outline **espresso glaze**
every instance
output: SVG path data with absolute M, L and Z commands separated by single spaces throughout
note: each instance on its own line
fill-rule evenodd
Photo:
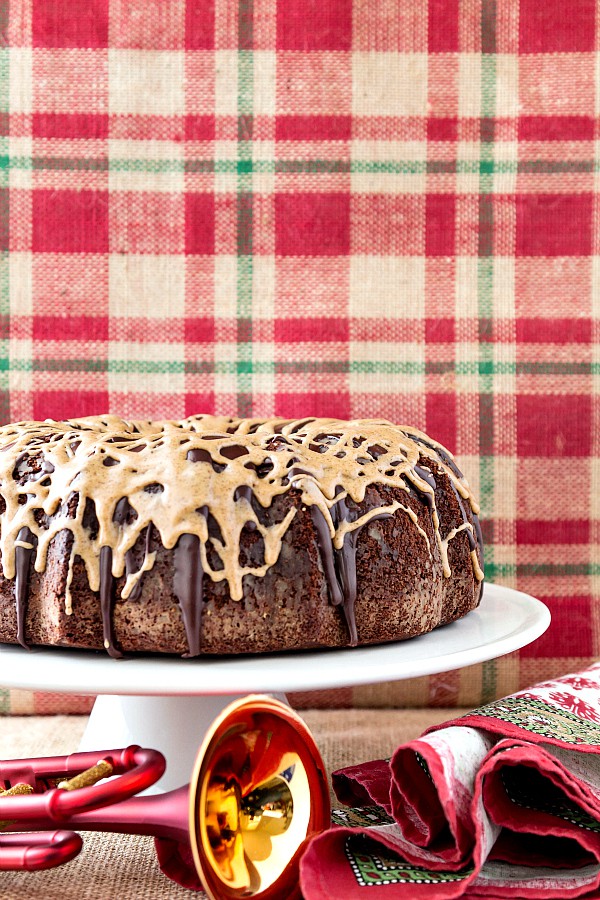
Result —
M 180 606 L 191 657 L 200 654 L 204 575 L 216 582 L 226 580 L 231 599 L 242 600 L 244 575 L 263 576 L 279 557 L 282 540 L 297 510 L 292 506 L 281 521 L 266 521 L 259 508 L 268 510 L 276 497 L 294 488 L 312 514 L 332 604 L 342 607 L 352 645 L 358 642 L 355 619 L 357 539 L 365 523 L 405 512 L 432 554 L 429 538 L 412 509 L 398 502 L 375 507 L 350 521 L 346 499 L 362 505 L 369 485 L 388 486 L 415 494 L 430 509 L 435 539 L 446 577 L 451 576 L 447 545 L 461 531 L 467 532 L 475 581 L 482 582 L 481 535 L 477 518 L 478 507 L 465 480 L 448 451 L 416 429 L 375 420 L 340 421 L 335 419 L 269 420 L 198 416 L 177 422 L 127 422 L 111 415 L 63 422 L 24 422 L 0 428 L 0 493 L 5 505 L 0 517 L 0 549 L 5 578 L 14 579 L 19 643 L 26 644 L 24 630 L 31 559 L 37 572 L 44 572 L 50 540 L 63 529 L 71 533 L 65 601 L 66 614 L 73 614 L 70 591 L 75 556 L 83 560 L 91 590 L 99 592 L 105 648 L 112 657 L 121 656 L 113 635 L 114 580 L 127 575 L 120 599 L 134 602 L 140 597 L 144 573 L 151 570 L 157 554 L 150 551 L 151 533 L 174 554 L 174 591 Z M 449 477 L 461 511 L 463 523 L 442 536 L 435 495 L 437 470 Z M 243 529 L 259 532 L 265 547 L 263 565 L 243 565 L 240 561 L 240 540 Z M 145 556 L 137 570 L 132 549 L 142 533 L 145 537 Z M 83 521 L 88 503 L 94 508 L 94 529 Z M 213 568 L 208 558 L 217 554 L 219 565 Z M 467 516 L 465 503 L 469 503 L 475 528 Z M 209 534 L 209 516 L 218 535 Z

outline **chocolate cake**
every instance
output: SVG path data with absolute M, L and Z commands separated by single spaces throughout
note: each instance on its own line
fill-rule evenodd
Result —
M 450 452 L 418 430 L 383 421 L 319 419 L 240 419 L 197 415 L 182 421 L 128 422 L 111 415 L 70 421 L 23 422 L 0 427 L 0 642 L 102 649 L 114 657 L 138 651 L 185 655 L 254 653 L 304 648 L 354 646 L 409 638 L 461 617 L 479 604 L 483 582 L 481 537 L 475 501 Z

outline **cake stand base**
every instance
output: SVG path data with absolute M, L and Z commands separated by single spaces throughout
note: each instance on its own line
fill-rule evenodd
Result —
M 133 744 L 159 750 L 167 759 L 167 768 L 162 778 L 145 793 L 159 793 L 175 789 L 189 782 L 198 751 L 210 726 L 225 707 L 246 694 L 187 696 L 128 696 L 107 694 L 98 696 L 95 703 L 79 747 L 80 751 L 121 748 Z M 285 694 L 272 694 L 278 701 L 287 702 Z

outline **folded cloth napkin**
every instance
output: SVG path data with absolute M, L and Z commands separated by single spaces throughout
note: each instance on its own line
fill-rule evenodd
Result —
M 331 898 L 374 900 L 468 898 L 600 898 L 600 666 L 599 662 L 586 671 L 543 683 L 482 707 L 462 717 L 427 730 L 422 737 L 399 747 L 390 760 L 372 761 L 333 773 L 333 784 L 339 799 L 353 808 L 336 811 L 336 827 L 312 840 L 301 862 L 301 884 L 304 900 Z

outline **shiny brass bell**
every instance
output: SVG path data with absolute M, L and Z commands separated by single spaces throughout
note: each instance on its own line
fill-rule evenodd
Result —
M 308 838 L 328 827 L 330 818 L 329 796 L 324 766 L 313 740 L 301 719 L 290 708 L 271 698 L 263 696 L 250 698 L 228 707 L 214 723 L 199 752 L 190 787 L 193 794 L 190 804 L 190 838 L 195 863 L 208 895 L 215 900 L 258 897 L 262 900 L 282 900 L 300 895 L 297 881 L 299 859 Z
M 290 826 L 293 815 L 293 798 L 288 781 L 278 774 L 243 799 L 241 811 L 241 819 L 242 829 L 246 832 L 261 830 L 270 835 L 276 835 L 283 834 Z

